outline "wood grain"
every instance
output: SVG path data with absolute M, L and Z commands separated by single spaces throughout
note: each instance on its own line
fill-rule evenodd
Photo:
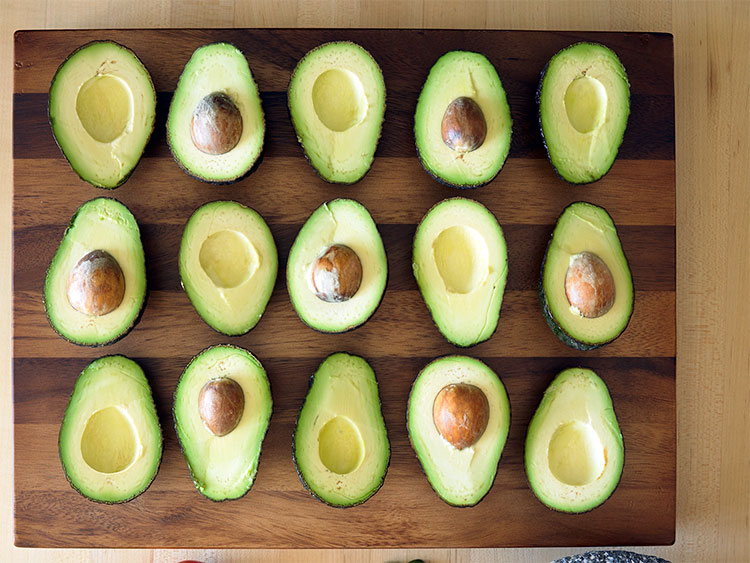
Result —
M 671 36 L 653 34 L 350 30 L 280 30 L 164 30 L 17 32 L 14 107 L 14 354 L 16 541 L 19 546 L 194 547 L 463 547 L 640 544 L 672 543 L 675 535 L 675 167 Z M 492 492 L 478 507 L 458 511 L 443 504 L 431 490 L 407 441 L 404 412 L 410 385 L 419 370 L 435 356 L 460 352 L 442 338 L 431 322 L 411 273 L 411 240 L 418 221 L 433 203 L 458 192 L 439 186 L 420 169 L 413 147 L 412 114 L 423 79 L 437 56 L 454 47 L 484 51 L 498 68 L 513 109 L 514 135 L 508 166 L 489 187 L 461 194 L 484 202 L 497 216 L 507 235 L 510 272 L 499 327 L 493 338 L 465 352 L 485 360 L 505 380 L 514 414 L 511 433 Z M 230 341 L 254 352 L 266 366 L 273 389 L 274 412 L 253 491 L 243 500 L 216 505 L 199 497 L 188 477 L 172 428 L 170 410 L 173 387 L 190 357 L 208 345 L 228 341 L 201 322 L 178 284 L 176 254 L 183 226 L 193 209 L 210 200 L 232 198 L 253 207 L 266 218 L 277 241 L 282 265 L 301 223 L 321 202 L 343 195 L 360 199 L 370 210 L 383 236 L 390 267 L 386 296 L 373 318 L 358 330 L 342 335 L 321 335 L 304 326 L 293 311 L 280 275 L 265 315 L 255 331 Z M 150 70 L 160 93 L 156 132 L 132 180 L 111 194 L 130 206 L 139 221 L 148 263 L 150 294 L 142 321 L 128 337 L 102 351 L 75 347 L 56 336 L 47 324 L 40 301 L 44 273 L 71 213 L 81 202 L 104 193 L 81 182 L 61 158 L 46 124 L 47 88 L 58 63 L 76 46 L 106 36 L 134 48 Z M 123 353 L 141 362 L 152 384 L 165 436 L 165 457 L 152 489 L 125 506 L 97 507 L 76 494 L 65 482 L 55 453 L 58 427 L 71 387 L 82 367 L 102 353 Z M 294 419 L 316 365 L 335 349 L 365 355 L 376 371 L 392 449 L 391 465 L 383 489 L 362 507 L 337 512 L 311 499 L 297 480 L 289 452 Z M 522 459 L 524 431 L 547 383 L 562 368 L 582 364 L 596 369 L 609 385 L 626 443 L 626 468 L 617 492 L 599 510 L 577 517 L 551 512 L 536 501 L 525 482 Z M 330 186 L 316 178 L 302 156 L 288 120 L 284 90 L 294 64 L 309 48 L 332 39 L 352 39 L 370 50 L 383 69 L 389 95 L 386 120 L 374 167 L 361 184 L 348 188 Z M 219 39 L 233 41 L 246 53 L 261 90 L 269 134 L 259 171 L 234 186 L 219 188 L 188 179 L 169 157 L 163 134 L 167 106 L 182 65 L 196 46 Z M 561 344 L 543 323 L 536 293 L 541 258 L 556 217 L 566 204 L 583 198 L 608 207 L 615 220 L 636 281 L 636 310 L 626 333 L 611 345 L 583 356 Z M 617 51 L 630 75 L 633 107 L 626 138 L 612 172 L 594 186 L 573 188 L 554 176 L 541 145 L 534 103 L 538 75 L 549 57 L 565 45 L 582 40 L 605 42 Z M 238 527 L 233 523 L 252 519 L 253 525 Z

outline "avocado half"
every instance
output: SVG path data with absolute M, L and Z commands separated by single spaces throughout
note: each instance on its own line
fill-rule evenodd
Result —
M 586 202 L 576 202 L 566 207 L 558 219 L 543 258 L 539 286 L 539 296 L 544 318 L 551 330 L 563 343 L 577 350 L 586 351 L 600 347 L 611 342 L 624 332 L 632 316 L 634 305 L 634 289 L 630 269 L 619 239 L 614 222 L 605 209 Z M 566 279 L 572 260 L 583 252 L 596 254 L 607 266 L 614 282 L 614 301 L 606 313 L 596 318 L 586 318 L 570 304 L 566 292 Z
M 573 184 L 584 184 L 594 182 L 606 174 L 614 162 L 623 139 L 630 111 L 630 91 L 626 71 L 615 53 L 605 45 L 583 42 L 574 44 L 560 51 L 551 58 L 542 73 L 537 94 L 540 128 L 550 163 L 561 178 Z
M 74 489 L 87 498 L 100 503 L 111 504 L 126 502 L 143 493 L 153 481 L 158 471 L 162 456 L 163 439 L 150 388 L 142 369 L 136 362 L 122 355 L 102 357 L 90 363 L 81 373 L 74 387 L 61 424 L 58 442 L 59 455 L 67 480 Z
M 360 180 L 370 169 L 381 132 L 386 102 L 385 84 L 380 68 L 369 52 L 355 43 L 343 41 L 323 44 L 309 51 L 298 63 L 292 74 L 288 89 L 288 108 L 298 140 L 309 163 L 321 179 L 331 183 L 352 184 Z
M 172 99 L 167 120 L 167 141 L 174 159 L 188 175 L 202 181 L 215 184 L 228 184 L 238 181 L 253 171 L 262 154 L 265 132 L 265 120 L 258 89 L 246 58 L 240 50 L 228 43 L 214 43 L 198 47 L 185 65 Z M 205 135 L 224 136 L 229 134 L 228 129 L 235 127 L 233 141 L 213 151 L 205 152 L 206 148 L 198 148 L 194 135 L 194 126 L 201 110 L 206 116 Z M 212 142 L 218 143 L 217 138 L 212 136 Z
M 410 441 L 422 468 L 432 488 L 444 502 L 453 506 L 474 506 L 482 500 L 492 487 L 510 427 L 510 405 L 504 385 L 492 369 L 479 360 L 464 356 L 446 356 L 432 361 L 420 371 L 412 386 L 407 407 L 407 428 Z M 488 412 L 486 427 L 476 442 L 459 450 L 445 438 L 436 427 L 433 410 L 437 395 L 446 387 L 455 385 L 470 385 L 480 390 L 487 400 Z M 455 423 L 459 426 L 468 424 L 476 413 L 454 408 Z
M 419 160 L 426 172 L 440 183 L 457 188 L 479 188 L 491 182 L 501 170 L 509 153 L 512 131 L 512 121 L 506 95 L 499 77 L 492 63 L 482 54 L 464 51 L 452 51 L 445 54 L 433 65 L 420 93 L 415 113 L 414 124 L 415 141 Z M 480 108 L 485 135 L 480 145 L 471 151 L 455 150 L 445 142 L 442 128 L 449 106 L 458 98 L 469 98 Z
M 277 275 L 278 263 L 277 249 L 271 232 L 261 215 L 252 209 L 233 201 L 215 201 L 203 205 L 194 212 L 185 226 L 180 247 L 179 264 L 181 283 L 196 311 L 207 324 L 220 333 L 231 336 L 242 335 L 254 328 L 259 321 L 271 296 Z
M 311 379 L 307 395 L 297 418 L 292 443 L 293 460 L 303 486 L 317 499 L 332 507 L 345 508 L 361 504 L 377 492 L 383 484 L 390 460 L 390 446 L 382 413 L 377 381 L 373 370 L 364 358 L 342 352 L 331 354 L 322 362 Z
M 70 342 L 85 346 L 101 346 L 113 343 L 126 335 L 140 319 L 146 298 L 147 290 L 145 258 L 137 222 L 128 208 L 115 199 L 100 197 L 84 203 L 73 215 L 46 273 L 43 295 L 43 300 L 47 318 L 54 331 Z M 119 306 L 111 312 L 99 316 L 80 312 L 71 305 L 68 295 L 68 283 L 73 269 L 89 253 L 97 250 L 105 251 L 115 259 L 122 271 L 125 289 Z
M 548 387 L 529 425 L 525 445 L 525 469 L 529 485 L 539 500 L 548 507 L 561 512 L 582 513 L 597 507 L 609 498 L 619 483 L 624 465 L 624 445 L 610 395 L 606 385 L 593 370 L 582 368 L 571 368 L 561 371 Z
M 238 499 L 248 493 L 254 482 L 257 473 L 262 443 L 267 432 L 272 411 L 272 400 L 270 384 L 260 361 L 244 348 L 228 345 L 218 345 L 206 349 L 192 359 L 181 376 L 174 393 L 173 414 L 175 429 L 192 478 L 197 490 L 210 500 L 217 501 Z M 236 424 L 227 434 L 217 435 L 210 430 L 202 414 L 201 392 L 208 383 L 228 379 L 239 385 L 243 398 L 243 405 Z M 216 409 L 237 408 L 231 403 L 218 401 L 212 406 Z M 213 412 L 216 417 L 226 416 L 227 412 Z
M 50 84 L 48 108 L 48 115 L 54 138 L 73 171 L 84 181 L 101 188 L 116 188 L 125 182 L 138 164 L 154 128 L 156 99 L 154 87 L 148 71 L 132 50 L 112 41 L 95 41 L 80 47 L 67 57 L 57 70 Z
M 451 198 L 439 202 L 426 213 L 416 230 L 413 245 L 413 272 L 423 298 L 438 329 L 448 341 L 459 347 L 470 347 L 490 338 L 497 327 L 508 270 L 507 251 L 502 229 L 493 214 L 479 202 L 464 198 Z

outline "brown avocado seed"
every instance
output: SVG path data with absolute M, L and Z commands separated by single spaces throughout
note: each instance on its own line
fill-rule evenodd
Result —
M 312 283 L 316 296 L 320 299 L 327 302 L 341 302 L 346 301 L 353 297 L 359 289 L 362 279 L 362 264 L 357 254 L 346 245 L 334 244 L 326 249 L 324 253 L 315 260 L 312 269 Z
M 436 428 L 442 437 L 457 449 L 460 450 L 473 445 L 479 440 L 485 431 L 489 420 L 489 403 L 483 391 L 474 385 L 462 383 L 450 384 L 442 388 L 435 398 L 433 405 L 433 420 Z
M 82 257 L 72 270 L 67 285 L 67 295 L 70 305 L 79 312 L 89 315 L 99 316 L 108 314 L 118 308 L 123 299 L 125 291 L 125 279 L 121 268 L 116 259 L 106 251 L 100 250 L 94 250 Z
M 457 152 L 461 153 L 474 151 L 482 145 L 485 139 L 487 131 L 487 124 L 481 108 L 471 97 L 459 97 L 452 101 L 448 106 L 442 119 L 441 130 L 443 141 L 448 147 Z
M 201 418 L 210 432 L 217 436 L 224 436 L 230 433 L 238 424 L 242 417 L 244 409 L 244 394 L 241 386 L 233 379 L 223 377 L 208 381 L 201 390 L 199 396 L 199 410 Z
M 241 136 L 243 127 L 242 115 L 237 107 L 230 97 L 221 92 L 214 92 L 201 99 L 194 110 L 191 122 L 191 134 L 194 145 L 202 152 L 211 155 L 219 155 L 227 153 L 237 145 Z
M 589 252 L 582 252 L 574 257 L 567 271 L 565 279 L 565 292 L 570 305 L 576 308 L 583 317 L 590 318 L 597 318 L 607 313 L 614 304 L 615 296 L 615 286 L 612 274 L 605 262 L 596 254 Z

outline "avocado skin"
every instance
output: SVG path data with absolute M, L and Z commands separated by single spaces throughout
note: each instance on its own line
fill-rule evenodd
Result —
M 410 388 L 406 411 L 407 415 L 406 428 L 410 446 L 415 454 L 421 470 L 431 488 L 439 499 L 449 506 L 456 508 L 470 508 L 475 506 L 481 502 L 491 491 L 495 481 L 500 463 L 502 459 L 502 455 L 499 457 L 492 483 L 485 494 L 472 504 L 454 504 L 443 498 L 443 497 L 432 484 L 426 473 L 419 457 L 416 453 L 416 449 L 412 440 L 411 433 L 409 429 L 408 415 L 409 411 L 413 388 L 422 371 L 421 369 L 417 376 L 412 383 Z M 458 358 L 462 356 L 454 354 L 447 354 L 429 360 L 428 365 L 439 360 L 450 358 Z M 509 415 L 512 421 L 512 407 L 510 401 L 508 401 Z
M 541 72 L 539 83 L 536 92 L 536 101 L 538 110 L 537 114 L 542 141 L 549 162 L 557 176 L 568 183 L 574 185 L 587 185 L 598 181 L 604 177 L 609 171 L 614 163 L 615 158 L 609 168 L 600 177 L 593 181 L 573 182 L 562 175 L 552 162 L 542 126 L 541 108 L 540 101 L 543 82 L 549 66 L 549 62 L 562 52 L 577 45 L 584 44 L 599 46 L 611 51 L 606 45 L 594 42 L 577 42 L 566 47 L 560 50 L 548 60 Z M 624 137 L 624 134 L 620 139 L 617 145 L 617 151 L 618 153 Z M 626 126 L 630 116 L 630 104 L 628 107 L 628 114 L 625 116 Z M 589 350 L 594 348 L 578 348 L 581 350 Z
M 546 322 L 552 331 L 563 343 L 572 348 L 581 351 L 590 351 L 599 348 L 616 340 L 627 328 L 632 317 L 634 307 L 631 307 L 630 313 L 627 321 L 622 331 L 616 336 L 608 341 L 596 344 L 589 343 L 576 339 L 567 333 L 554 319 L 551 313 L 543 286 L 543 275 L 549 249 L 555 229 L 560 218 L 564 215 L 566 210 L 571 206 L 582 202 L 573 202 L 566 207 L 561 213 L 553 229 L 545 251 L 541 266 L 538 288 L 538 293 L 543 315 Z M 624 259 L 629 269 L 629 264 L 623 252 Z M 607 214 L 606 209 L 602 208 Z
M 85 498 L 94 502 L 105 505 L 114 505 L 126 503 L 141 495 L 149 489 L 158 474 L 163 458 L 164 446 L 164 439 L 160 421 L 157 415 L 157 424 L 159 428 L 159 432 L 161 437 L 161 452 L 153 478 L 143 489 L 127 499 L 116 502 L 105 501 L 93 498 L 86 495 L 76 487 L 69 477 L 67 471 L 63 470 L 66 480 L 73 490 Z M 58 457 L 63 468 L 65 468 L 60 455 L 60 434 L 58 431 L 58 441 L 57 445 Z M 106 358 L 120 356 L 131 360 L 133 359 L 122 354 L 110 354 L 99 358 L 98 360 Z M 63 419 L 68 409 L 73 396 L 72 392 L 63 415 Z M 153 394 L 152 397 L 152 404 L 156 410 L 153 401 Z M 84 372 L 82 371 L 79 376 Z
M 314 374 L 308 379 L 308 386 L 303 403 L 298 412 L 295 420 L 291 443 L 292 457 L 296 473 L 304 488 L 308 492 L 316 499 L 322 503 L 330 507 L 340 509 L 346 509 L 355 507 L 364 503 L 377 493 L 382 486 L 390 466 L 391 456 L 391 447 L 388 448 L 388 456 L 382 478 L 370 495 L 366 498 L 356 503 L 349 505 L 338 505 L 330 503 L 318 496 L 306 482 L 299 468 L 296 457 L 295 446 L 295 438 L 300 415 L 306 403 L 309 395 L 309 391 L 314 381 Z M 330 353 L 323 361 L 329 357 L 340 353 L 352 355 L 348 352 L 342 350 Z M 381 414 L 382 417 L 382 403 L 379 399 Z M 377 375 L 375 377 L 377 384 Z
M 145 310 L 150 291 L 148 282 L 149 278 L 148 272 L 147 261 L 144 266 L 146 277 L 145 290 L 143 302 L 139 311 L 130 326 L 126 328 L 123 332 L 107 342 L 91 344 L 82 343 L 71 339 L 59 332 L 53 323 L 50 317 L 45 298 L 45 292 L 42 290 L 42 303 L 45 313 L 46 320 L 55 333 L 64 340 L 68 342 L 82 347 L 93 348 L 98 348 L 112 344 L 124 338 L 140 321 Z M 94 199 L 107 199 L 115 201 L 130 210 L 118 200 L 112 197 L 105 197 L 101 196 L 87 201 L 77 208 L 70 220 L 60 240 L 59 246 L 65 238 L 72 227 L 82 207 Z M 45 273 L 45 285 L 52 266 L 52 259 Z
M 178 380 L 172 395 L 172 407 L 171 411 L 174 429 L 176 434 L 179 435 L 177 427 L 177 418 L 174 411 L 176 392 L 185 373 L 191 364 L 203 354 L 216 347 L 227 348 L 232 348 L 246 354 L 248 354 L 257 360 L 254 354 L 243 348 L 232 344 L 217 344 L 205 348 L 193 356 L 184 369 Z M 189 464 L 187 464 L 191 479 L 198 492 L 205 498 L 217 504 L 240 499 L 247 495 L 250 491 L 255 483 L 255 478 L 249 488 L 241 496 L 216 500 L 203 494 L 198 487 Z M 260 471 L 260 464 L 262 456 L 262 444 L 267 434 L 270 424 L 270 418 L 268 423 L 266 429 L 261 438 L 261 446 L 258 461 L 258 468 L 255 475 Z M 177 441 L 180 446 L 180 451 L 184 459 L 187 460 L 182 443 L 179 439 Z M 270 386 L 270 378 L 269 380 L 269 388 Z
M 154 106 L 156 107 L 157 100 L 156 93 L 150 73 L 139 57 L 129 48 L 115 41 L 109 40 L 94 40 L 80 46 L 67 56 L 65 60 L 59 65 L 50 83 L 50 88 L 57 78 L 58 73 L 68 61 L 71 58 L 81 50 L 98 43 L 108 43 L 113 44 L 129 52 L 143 67 L 146 71 L 146 75 L 151 85 L 151 90 L 154 96 Z M 115 189 L 121 186 L 128 180 L 139 164 L 147 147 L 153 133 L 155 122 L 155 118 L 152 123 L 146 139 L 142 153 L 138 157 L 136 163 L 128 173 L 119 181 L 117 185 L 110 187 L 99 185 L 83 178 L 72 165 L 59 144 L 53 131 L 53 139 L 60 150 L 69 166 L 79 177 L 83 181 L 101 189 Z M 47 109 L 47 120 L 52 130 L 52 122 L 50 116 L 49 98 L 48 100 Z
M 373 159 L 368 168 L 359 179 L 353 182 L 345 182 L 330 180 L 324 177 L 311 161 L 302 144 L 301 138 L 296 133 L 297 128 L 289 101 L 288 91 L 292 81 L 299 68 L 299 63 L 309 55 L 322 48 L 334 43 L 345 44 L 355 46 L 365 51 L 371 57 L 382 76 L 382 70 L 377 62 L 368 50 L 362 46 L 351 41 L 330 41 L 319 45 L 307 52 L 298 62 L 291 74 L 287 87 L 287 109 L 289 117 L 295 131 L 295 135 L 299 144 L 302 149 L 305 159 L 318 177 L 327 183 L 341 185 L 353 185 L 361 181 L 369 172 L 375 160 L 380 139 L 382 135 L 382 130 L 387 110 L 387 88 L 384 89 L 383 96 L 383 106 L 384 114 L 378 130 L 377 136 L 375 140 L 376 148 Z
M 488 340 L 494 336 L 500 323 L 500 317 L 498 317 L 498 322 L 495 327 L 492 333 L 484 339 L 469 345 L 463 345 L 457 344 L 446 337 L 441 330 L 434 318 L 432 311 L 429 306 L 425 303 L 428 313 L 433 324 L 437 329 L 440 334 L 449 342 L 453 345 L 460 349 L 467 349 L 471 348 Z M 447 201 L 458 199 L 465 199 L 459 196 L 456 196 L 451 198 L 447 198 L 436 203 L 424 214 L 422 219 L 417 227 L 418 228 L 414 231 L 418 230 L 424 220 L 436 206 L 443 203 Z M 413 236 L 412 245 L 412 257 L 414 254 L 414 238 Z M 477 201 L 475 203 L 479 204 L 486 208 L 487 207 Z M 434 178 L 442 183 L 445 183 L 437 178 Z M 500 316 L 502 313 L 502 307 L 499 314 Z M 450 185 L 449 183 L 444 185 Z M 507 264 L 507 258 L 506 260 L 506 266 Z

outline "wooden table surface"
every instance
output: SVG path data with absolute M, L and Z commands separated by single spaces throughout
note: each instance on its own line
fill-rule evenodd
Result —
M 673 547 L 640 549 L 676 561 L 750 561 L 750 261 L 747 254 L 750 241 L 750 104 L 750 1 L 732 2 L 589 2 L 572 0 L 555 2 L 403 1 L 396 0 L 265 2 L 201 1 L 164 2 L 146 1 L 116 2 L 21 1 L 0 0 L 0 177 L 0 253 L 7 273 L 0 278 L 0 336 L 6 376 L 0 386 L 0 448 L 11 453 L 11 213 L 12 173 L 11 152 L 12 32 L 17 29 L 52 28 L 154 27 L 356 27 L 620 30 L 673 32 L 675 39 L 676 152 L 677 165 L 678 455 L 677 541 Z M 22 550 L 12 547 L 12 454 L 0 457 L 0 509 L 0 561 L 176 561 L 187 558 L 216 561 L 405 561 L 417 557 L 430 561 L 545 561 L 581 550 L 559 549 L 531 550 L 217 551 L 150 551 Z

